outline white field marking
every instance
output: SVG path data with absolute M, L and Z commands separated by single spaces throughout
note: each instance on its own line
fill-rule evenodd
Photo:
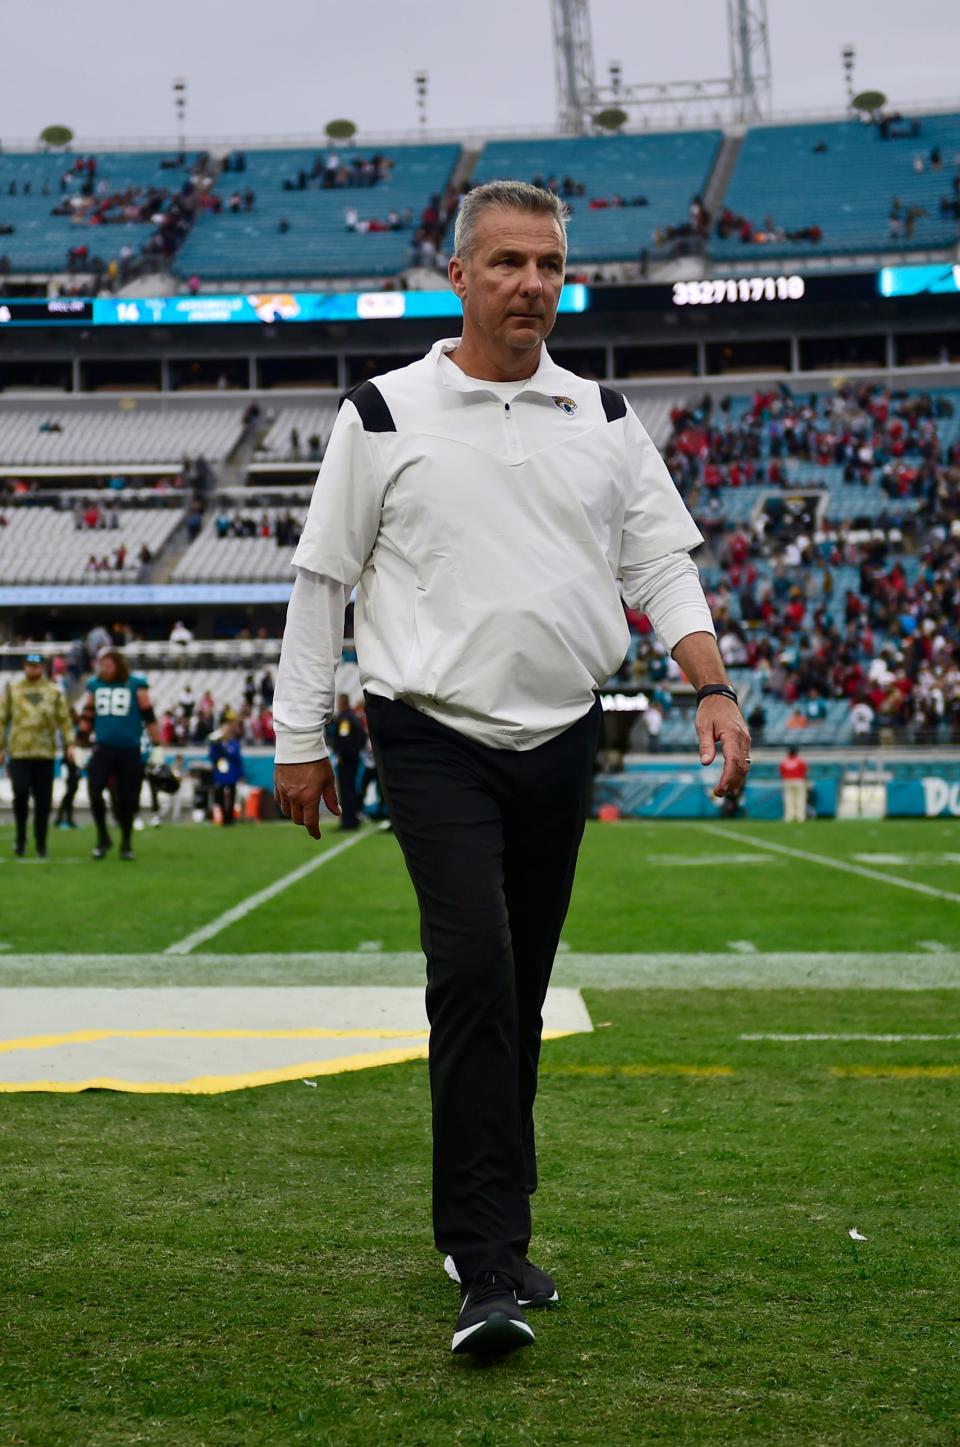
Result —
M 88 861 L 74 858 L 58 858 L 54 856 L 45 858 L 21 858 L 10 861 L 19 867 L 29 865 L 48 867 L 50 864 L 63 865 L 82 865 Z M 5 860 L 1 862 L 9 862 Z
M 877 1034 L 852 1032 L 850 1033 L 750 1033 L 742 1034 L 737 1038 L 741 1041 L 789 1043 L 824 1042 L 860 1042 L 883 1043 L 939 1042 L 960 1040 L 960 1034 Z
M 745 940 L 728 941 L 728 948 L 735 953 L 747 955 L 757 953 L 757 948 L 752 942 Z
M 245 899 L 209 923 L 169 946 L 163 952 L 167 955 L 185 955 L 232 924 L 244 918 L 251 912 L 359 842 L 372 835 L 363 831 L 340 843 Z M 388 826 L 382 824 L 377 827 L 377 832 Z
M 960 952 L 767 952 L 742 955 L 726 949 L 700 953 L 565 953 L 557 956 L 551 984 L 574 988 L 743 989 L 753 991 L 789 987 L 807 990 L 842 989 L 914 991 L 922 989 L 960 990 Z M 420 951 L 371 953 L 331 952 L 170 954 L 159 952 L 136 954 L 0 953 L 0 985 L 12 990 L 35 987 L 144 988 L 196 987 L 198 980 L 209 986 L 253 987 L 358 986 L 408 986 L 422 989 L 425 959 Z
M 852 856 L 856 861 L 867 864 L 906 866 L 947 865 L 960 863 L 960 854 L 952 853 L 917 852 L 909 854 L 858 853 Z
M 558 944 L 556 953 L 569 953 L 572 947 L 562 939 Z
M 754 852 L 749 854 L 726 854 L 691 856 L 675 854 L 649 855 L 645 857 L 645 863 L 677 867 L 698 867 L 722 865 L 746 865 L 767 864 L 780 865 L 782 861 L 774 856 L 766 856 Z
M 360 942 L 357 948 L 359 953 L 381 953 L 383 946 L 381 940 L 367 940 Z
M 949 946 L 943 942 L 935 940 L 922 940 L 917 942 L 919 948 L 930 953 L 937 954 L 941 954 L 949 951 Z
M 744 833 L 738 829 L 734 837 L 720 826 L 708 824 L 694 824 L 693 827 L 727 839 L 734 838 L 754 845 L 759 849 L 772 851 L 795 858 L 933 897 L 960 904 L 960 894 L 955 893 L 849 862 L 780 844 Z

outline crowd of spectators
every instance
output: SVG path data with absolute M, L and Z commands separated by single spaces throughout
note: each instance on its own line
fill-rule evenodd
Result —
M 361 234 L 396 231 L 410 229 L 413 223 L 413 210 L 408 206 L 399 211 L 390 208 L 384 219 L 362 217 L 356 206 L 352 205 L 344 209 L 345 230 Z
M 97 573 L 115 571 L 121 571 L 126 567 L 127 555 L 128 551 L 125 544 L 121 544 L 109 555 L 102 555 L 90 554 L 84 571 Z
M 299 539 L 302 525 L 289 511 L 264 511 L 258 519 L 250 513 L 241 511 L 233 513 L 223 506 L 215 514 L 214 522 L 217 539 L 238 538 L 253 538 L 274 539 L 278 547 L 293 547 Z
M 449 185 L 443 193 L 436 193 L 432 195 L 422 213 L 411 243 L 411 266 L 446 271 L 447 257 L 444 248 L 447 231 L 456 214 L 462 196 L 470 190 L 472 182 L 466 181 L 458 188 Z
M 787 241 L 793 242 L 804 241 L 819 243 L 823 237 L 822 227 L 815 223 L 787 230 L 777 225 L 772 215 L 766 215 L 758 226 L 743 215 L 735 213 L 729 207 L 723 207 L 716 223 L 715 235 L 722 240 L 735 236 L 744 244 L 766 245 L 777 244 Z
M 159 720 L 162 743 L 168 748 L 202 744 L 225 723 L 232 722 L 237 726 L 240 743 L 249 746 L 272 746 L 276 739 L 273 723 L 273 703 L 274 685 L 272 673 L 267 669 L 258 681 L 252 673 L 247 675 L 244 685 L 242 703 L 236 708 L 228 704 L 218 704 L 211 690 L 206 690 L 197 698 L 190 682 L 185 682 L 175 705 L 165 710 Z
M 721 569 L 719 581 L 707 589 L 727 667 L 750 669 L 751 727 L 761 743 L 770 698 L 789 704 L 788 730 L 800 732 L 823 721 L 829 699 L 845 700 L 852 736 L 862 741 L 960 743 L 960 442 L 946 447 L 938 437 L 937 422 L 953 413 L 949 398 L 864 387 L 845 387 L 826 397 L 795 398 L 786 388 L 756 393 L 746 411 L 734 420 L 729 400 L 674 410 L 672 438 L 665 451 L 670 469 L 698 519 Z M 920 500 L 917 510 L 899 516 L 894 505 L 873 519 L 869 528 L 829 519 L 829 493 L 824 516 L 815 516 L 816 497 L 807 495 L 787 506 L 776 493 L 746 526 L 726 521 L 721 488 L 757 483 L 782 490 L 790 486 L 783 460 L 791 458 L 843 466 L 845 482 L 859 486 L 878 481 L 892 501 L 907 494 Z M 635 670 L 641 677 L 666 666 L 648 635 L 645 619 L 630 617 L 631 627 L 643 636 Z M 857 586 L 838 589 L 838 569 L 857 568 Z
M 371 155 L 356 153 L 349 158 L 341 152 L 331 150 L 325 154 L 317 154 L 308 172 L 301 166 L 293 177 L 284 177 L 281 188 L 286 191 L 304 191 L 308 189 L 333 189 L 370 188 L 390 179 L 395 162 L 390 156 L 379 152 Z
M 677 485 L 688 499 L 699 502 L 701 489 L 709 493 L 762 483 L 777 489 L 796 488 L 797 480 L 790 461 L 841 467 L 844 485 L 867 487 L 877 483 L 892 504 L 903 498 L 921 499 L 931 508 L 943 510 L 945 497 L 956 499 L 956 478 L 960 470 L 960 444 L 941 445 L 937 423 L 954 415 L 953 403 L 943 395 L 897 393 L 877 387 L 842 387 L 830 394 L 798 397 L 782 384 L 774 390 L 756 392 L 746 410 L 735 414 L 730 396 L 715 405 L 708 395 L 698 407 L 678 406 L 671 412 L 672 432 L 663 454 Z

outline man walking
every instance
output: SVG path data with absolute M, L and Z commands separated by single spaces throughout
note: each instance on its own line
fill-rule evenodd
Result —
M 22 678 L 7 686 L 0 702 L 0 766 L 3 762 L 5 748 L 9 756 L 8 769 L 13 789 L 15 828 L 14 855 L 24 857 L 31 797 L 33 801 L 33 821 L 36 858 L 46 858 L 46 842 L 52 795 L 57 737 L 58 731 L 63 741 L 65 758 L 72 766 L 74 731 L 67 702 L 59 688 L 45 676 L 43 656 L 39 653 L 28 653 L 24 661 Z
M 533 1116 L 544 998 L 570 895 L 602 716 L 596 689 L 620 665 L 629 644 L 618 579 L 628 606 L 645 612 L 698 692 L 697 728 L 704 765 L 724 749 L 720 796 L 743 780 L 750 739 L 726 676 L 690 549 L 702 541 L 662 461 L 623 396 L 555 365 L 542 345 L 554 325 L 566 260 L 565 208 L 555 194 L 517 182 L 494 182 L 472 190 L 460 203 L 449 279 L 463 306 L 463 336 L 437 343 L 424 359 L 355 388 L 339 411 L 294 560 L 297 571 L 284 637 L 275 702 L 277 800 L 282 810 L 318 838 L 320 801 L 340 812 L 324 741 L 347 601 L 356 583 L 355 635 L 371 739 L 390 816 L 417 894 L 426 961 L 434 1151 L 433 1236 L 462 1292 L 452 1349 L 490 1355 L 530 1344 L 534 1335 L 522 1309 L 557 1300 L 556 1282 L 529 1261 L 530 1199 L 537 1182 Z
M 141 737 L 145 727 L 153 745 L 151 763 L 163 764 L 164 754 L 146 677 L 130 673 L 125 656 L 118 649 L 103 649 L 97 657 L 97 672 L 89 679 L 80 710 L 84 729 L 95 734 L 95 746 L 87 770 L 91 811 L 97 832 L 97 843 L 92 852 L 94 860 L 103 860 L 113 844 L 107 829 L 105 792 L 109 789 L 121 835 L 120 860 L 134 861 L 131 836 L 138 809 L 144 769 L 141 753 Z

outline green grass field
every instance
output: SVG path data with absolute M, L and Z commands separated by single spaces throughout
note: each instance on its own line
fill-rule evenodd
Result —
M 448 1355 L 457 1298 L 430 1243 L 428 1090 L 422 1062 L 211 1096 L 0 1094 L 0 1442 L 5 1447 L 286 1447 L 290 1444 L 960 1443 L 960 1144 L 960 825 L 946 821 L 886 823 L 590 825 L 556 978 L 582 985 L 595 1030 L 545 1045 L 538 1114 L 542 1183 L 535 1205 L 535 1258 L 559 1276 L 561 1308 L 534 1317 L 535 1348 L 485 1368 Z M 395 839 L 369 836 L 185 954 L 163 952 L 341 839 L 333 832 L 318 846 L 290 826 L 217 831 L 189 826 L 140 834 L 136 864 L 90 862 L 91 831 L 54 835 L 49 863 L 0 865 L 0 986 L 75 985 L 410 983 L 418 980 L 416 912 Z M 894 1036 L 900 1039 L 745 1039 L 761 1035 Z M 863 988 L 842 987 L 855 957 Z

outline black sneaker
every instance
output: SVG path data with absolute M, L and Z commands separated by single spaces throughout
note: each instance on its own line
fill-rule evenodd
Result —
M 13 847 L 13 853 L 15 857 L 20 858 L 24 857 L 25 853 L 25 844 L 20 842 L 16 842 Z
M 119 856 L 120 860 L 125 861 L 134 861 L 136 857 L 132 849 L 129 845 L 125 845 L 120 849 Z
M 454 1354 L 470 1353 L 480 1356 L 500 1356 L 532 1344 L 536 1337 L 517 1304 L 516 1292 L 507 1277 L 487 1271 L 463 1285 L 461 1305 L 457 1328 L 453 1335 L 451 1349 Z
M 100 839 L 92 852 L 92 856 L 94 860 L 102 860 L 106 855 L 112 846 L 112 841 L 108 838 Z
M 540 1308 L 559 1303 L 559 1296 L 555 1280 L 524 1257 L 524 1272 L 521 1288 L 517 1295 L 517 1304 L 522 1308 Z M 460 1285 L 460 1277 L 452 1256 L 448 1255 L 444 1261 L 444 1270 L 453 1281 Z

